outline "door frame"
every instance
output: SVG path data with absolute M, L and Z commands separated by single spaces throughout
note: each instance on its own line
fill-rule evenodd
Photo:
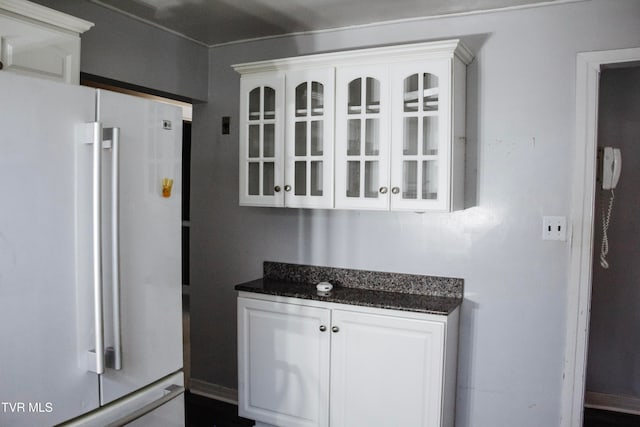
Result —
M 628 62 L 640 61 L 640 48 L 622 49 L 581 53 L 577 54 L 576 79 L 576 143 L 574 155 L 571 210 L 571 220 L 573 227 L 568 280 L 566 338 L 562 398 L 561 427 L 582 427 L 585 387 L 592 280 L 593 235 L 597 137 L 599 82 L 600 73 L 604 66 Z

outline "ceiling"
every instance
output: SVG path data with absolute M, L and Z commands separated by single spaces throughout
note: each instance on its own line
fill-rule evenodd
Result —
M 291 33 L 314 31 L 420 17 L 434 16 L 549 3 L 559 3 L 578 0 L 89 0 L 96 3 L 169 30 L 208 46 L 243 40 L 276 36 Z

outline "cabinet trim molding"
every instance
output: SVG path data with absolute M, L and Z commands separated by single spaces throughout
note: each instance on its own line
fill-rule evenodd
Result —
M 466 66 L 473 60 L 473 53 L 458 39 L 451 39 L 442 41 L 426 42 L 361 49 L 347 50 L 338 52 L 319 54 L 314 54 L 294 57 L 237 64 L 231 66 L 235 71 L 241 74 L 255 73 L 294 69 L 315 68 L 323 66 L 364 65 L 371 63 L 378 63 L 383 56 L 386 63 L 424 59 L 426 54 L 431 59 L 451 59 L 457 56 Z
M 44 6 L 23 0 L 0 0 L 0 13 L 7 15 L 6 11 L 23 19 L 26 18 L 41 24 L 43 23 L 48 24 L 57 28 L 77 34 L 85 32 L 94 26 L 94 23 L 90 22 Z

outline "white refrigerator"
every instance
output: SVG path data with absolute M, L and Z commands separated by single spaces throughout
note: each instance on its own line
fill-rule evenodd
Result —
M 84 426 L 130 425 L 135 426 L 184 426 L 181 291 L 181 113 L 176 107 L 116 93 L 9 74 L 0 71 L 0 426 L 51 426 L 61 424 Z

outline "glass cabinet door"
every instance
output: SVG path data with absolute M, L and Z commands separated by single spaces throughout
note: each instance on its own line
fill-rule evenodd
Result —
M 351 209 L 367 208 L 372 209 L 388 209 L 388 156 L 389 146 L 388 123 L 390 115 L 390 107 L 388 99 L 386 66 L 364 73 L 361 67 L 339 68 L 337 73 L 336 120 L 336 208 Z
M 320 69 L 320 70 L 293 72 L 288 73 L 286 78 L 287 116 L 285 182 L 285 205 L 292 207 L 304 207 L 329 208 L 333 207 L 333 75 L 332 69 Z
M 281 123 L 283 112 L 283 76 L 271 76 L 267 80 L 256 77 L 241 80 L 241 92 L 243 96 L 241 101 L 240 138 L 240 205 L 282 206 L 284 199 L 282 193 L 282 136 Z
M 394 139 L 397 143 L 393 150 L 391 197 L 391 209 L 423 210 L 428 209 L 445 209 L 448 195 L 448 175 L 449 163 L 447 162 L 449 145 L 447 141 L 450 137 L 449 125 L 450 117 L 450 79 L 446 62 L 432 63 L 398 66 L 394 74 Z

